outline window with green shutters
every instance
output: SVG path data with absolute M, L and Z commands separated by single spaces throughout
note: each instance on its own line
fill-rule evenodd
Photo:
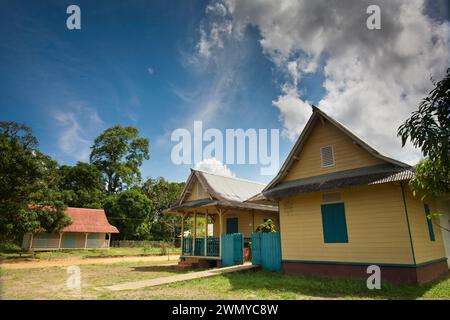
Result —
M 428 205 L 426 204 L 424 204 L 425 214 L 428 227 L 429 235 L 431 241 L 435 241 L 435 236 L 433 227 L 432 220 L 428 218 L 429 214 L 430 214 L 430 210 Z
M 321 206 L 324 240 L 325 243 L 348 243 L 348 237 L 346 220 L 344 203 L 333 203 L 331 204 L 324 204 Z

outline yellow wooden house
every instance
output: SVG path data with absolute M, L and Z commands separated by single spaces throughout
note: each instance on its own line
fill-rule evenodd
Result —
M 270 204 L 258 204 L 246 202 L 246 200 L 260 193 L 266 185 L 260 183 L 231 176 L 225 176 L 192 168 L 180 197 L 172 207 L 164 211 L 165 214 L 179 214 L 182 218 L 182 230 L 181 234 L 182 248 L 181 263 L 186 262 L 186 265 L 196 263 L 204 266 L 213 265 L 220 265 L 222 258 L 222 236 L 228 234 L 241 234 L 244 238 L 244 245 L 249 248 L 248 243 L 252 233 L 261 224 L 270 219 L 274 222 L 276 229 L 279 230 L 278 213 L 277 205 Z
M 367 265 L 379 265 L 382 279 L 405 282 L 426 282 L 448 271 L 441 227 L 427 218 L 427 214 L 435 208 L 435 202 L 424 203 L 414 197 L 408 186 L 408 181 L 414 174 L 413 168 L 404 163 L 381 154 L 341 124 L 314 106 L 313 113 L 278 174 L 264 189 L 261 195 L 251 198 L 252 202 L 265 203 L 269 200 L 279 204 L 279 210 L 283 271 L 289 273 L 295 272 L 318 275 L 367 277 Z

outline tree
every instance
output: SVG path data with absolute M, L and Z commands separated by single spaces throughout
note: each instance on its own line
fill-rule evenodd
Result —
M 438 197 L 450 193 L 450 69 L 449 67 L 444 78 L 439 83 L 432 80 L 435 87 L 429 94 L 420 104 L 418 110 L 414 112 L 398 129 L 398 134 L 402 140 L 403 147 L 409 139 L 415 146 L 421 149 L 425 157 L 416 167 L 416 174 L 409 184 L 415 195 L 418 194 L 423 199 L 430 197 Z
M 55 189 L 58 179 L 56 172 L 56 162 L 39 151 L 37 139 L 32 134 L 31 130 L 24 125 L 13 122 L 0 122 L 0 237 L 4 240 L 17 240 L 26 232 L 35 232 L 41 230 L 50 232 L 59 230 L 68 225 L 71 221 L 65 214 L 65 206 L 61 199 L 61 194 Z
M 162 210 L 169 208 L 178 198 L 184 186 L 185 183 L 169 182 L 162 177 L 155 179 L 150 178 L 143 184 L 142 189 L 143 191 L 151 201 L 153 205 L 152 208 L 152 214 L 155 218 L 152 228 L 152 234 L 155 239 L 170 241 L 174 243 L 181 230 L 181 216 L 174 214 L 161 214 Z
M 99 136 L 95 140 L 94 144 L 91 149 L 90 161 L 104 174 L 106 182 L 107 190 L 110 194 L 123 190 L 124 185 L 130 186 L 139 181 L 141 177 L 139 168 L 142 164 L 144 159 L 149 160 L 149 143 L 148 139 L 139 137 L 139 133 L 138 129 L 131 127 L 114 126 L 106 130 Z
M 119 229 L 120 233 L 118 236 L 123 239 L 132 240 L 139 239 L 150 239 L 151 224 L 154 218 L 151 216 L 152 208 L 151 201 L 137 188 L 129 189 L 117 194 L 111 195 L 105 200 L 104 208 L 108 218 Z
M 62 165 L 64 166 L 59 167 L 58 173 L 60 177 L 59 182 L 59 187 L 63 194 L 65 203 L 69 206 L 75 207 L 96 208 L 102 208 L 105 197 L 105 182 L 102 174 L 96 166 L 88 163 L 79 162 L 74 166 Z

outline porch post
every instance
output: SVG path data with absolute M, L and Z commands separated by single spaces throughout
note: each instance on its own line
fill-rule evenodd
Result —
M 196 211 L 194 211 L 194 215 L 193 224 L 194 222 L 193 229 L 193 247 L 192 245 L 193 250 L 192 255 L 195 256 L 195 251 L 196 230 L 197 223 L 196 216 Z
M 208 211 L 206 208 L 205 217 L 205 233 L 204 240 L 205 238 L 204 243 L 204 255 L 206 258 L 207 254 L 207 244 L 208 228 Z
M 61 248 L 62 234 L 64 233 L 60 232 L 59 235 L 59 236 L 58 250 L 62 249 Z
M 222 213 L 220 209 L 216 209 L 218 214 L 219 214 L 219 256 L 221 259 L 222 255 Z
M 181 215 L 182 220 L 181 227 L 181 251 L 182 249 L 181 255 L 183 255 L 184 251 L 183 253 L 184 245 L 184 211 Z
M 88 233 L 85 233 L 85 242 L 84 249 L 88 248 L 87 247 Z

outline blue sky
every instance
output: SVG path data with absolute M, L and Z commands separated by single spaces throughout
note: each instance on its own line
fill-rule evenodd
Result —
M 288 47 L 288 53 L 282 54 L 286 43 L 270 34 L 269 24 L 277 21 L 272 10 L 255 10 L 236 5 L 234 9 L 227 7 L 223 17 L 217 9 L 221 1 L 16 1 L 2 2 L 0 13 L 0 119 L 24 123 L 31 127 L 39 141 L 41 150 L 63 164 L 74 164 L 78 161 L 86 161 L 92 140 L 105 129 L 116 124 L 136 126 L 142 135 L 150 139 L 151 159 L 142 166 L 143 177 L 162 176 L 172 181 L 183 181 L 189 173 L 189 165 L 175 165 L 171 162 L 170 153 L 174 143 L 170 141 L 170 133 L 177 128 L 191 129 L 194 120 L 203 120 L 204 128 L 264 128 L 298 132 L 311 110 L 296 111 L 302 103 L 323 104 L 323 108 L 351 127 L 356 120 L 346 115 L 355 113 L 350 109 L 329 107 L 333 86 L 326 80 L 334 80 L 332 57 L 337 57 L 341 51 L 334 47 L 308 46 L 307 42 Z M 259 165 L 228 165 L 237 176 L 267 182 L 272 177 L 259 175 Z M 69 31 L 66 27 L 66 7 L 71 4 L 80 5 L 82 30 Z M 283 133 L 280 142 L 280 166 L 293 143 L 292 136 Z M 441 62 L 424 60 L 424 70 L 439 70 L 449 61 L 446 55 Z M 407 92 L 416 99 L 426 91 L 429 75 L 424 72 L 418 92 Z M 198 51 L 203 39 L 208 45 L 210 55 Z M 221 31 L 217 36 L 217 26 L 228 26 L 233 25 L 233 32 Z M 356 126 L 355 130 L 363 135 L 371 134 L 372 130 L 365 131 L 366 126 Z M 297 31 L 287 30 L 286 39 L 297 39 Z M 333 95 L 338 104 L 354 105 L 356 99 L 341 101 Z M 248 15 L 249 23 L 242 20 L 247 9 L 257 13 Z M 318 64 L 309 70 L 301 65 L 314 61 Z M 288 119 L 300 119 L 293 129 Z M 303 9 L 295 7 L 299 15 L 308 13 Z M 438 19 L 442 25 L 448 25 L 448 20 Z M 375 107 L 368 107 L 366 112 L 376 112 Z M 420 17 L 428 21 L 429 17 L 422 13 Z M 374 133 L 374 140 L 384 142 Z M 402 110 L 402 116 L 407 115 L 409 110 Z M 298 66 L 292 73 L 292 63 Z

